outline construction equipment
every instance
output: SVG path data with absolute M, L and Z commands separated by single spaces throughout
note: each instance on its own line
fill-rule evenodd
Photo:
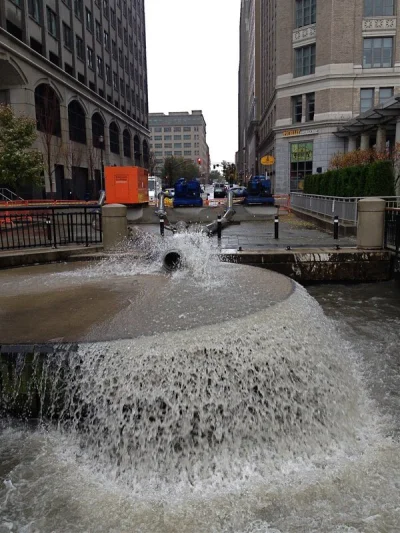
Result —
M 246 195 L 244 199 L 243 203 L 247 205 L 252 205 L 256 204 L 269 205 L 274 206 L 274 199 L 272 193 L 272 189 L 271 182 L 270 178 L 263 176 L 252 176 L 249 181 L 247 185 Z
M 182 207 L 186 206 L 197 207 L 203 207 L 203 201 L 201 197 L 201 189 L 200 184 L 196 179 L 188 180 L 184 179 L 186 178 L 180 178 L 175 184 L 175 193 L 173 201 L 173 207 Z

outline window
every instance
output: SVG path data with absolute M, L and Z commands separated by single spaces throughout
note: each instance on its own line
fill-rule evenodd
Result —
M 306 95 L 306 121 L 314 121 L 315 107 L 315 93 L 310 93 Z
M 183 135 L 183 139 L 186 140 L 190 140 L 191 139 L 191 135 Z
M 57 16 L 55 12 L 53 11 L 47 6 L 47 27 L 48 31 L 53 37 L 57 38 Z
M 191 131 L 191 127 L 186 126 L 184 127 L 183 128 L 184 133 L 186 130 L 186 132 L 189 131 L 190 132 Z
M 109 127 L 110 145 L 110 150 L 111 152 L 116 154 L 120 154 L 119 139 L 119 131 L 117 125 L 113 122 L 112 122 Z
M 99 77 L 102 78 L 103 78 L 104 72 L 103 61 L 102 57 L 98 56 L 97 57 L 97 72 Z
M 81 105 L 78 101 L 74 100 L 69 104 L 68 109 L 69 133 L 69 137 L 71 141 L 77 142 L 82 144 L 86 144 L 86 119 L 84 111 Z
M 172 136 L 170 135 L 165 135 L 164 138 L 165 142 L 166 141 L 172 140 Z
M 128 75 L 129 73 L 129 60 L 128 56 L 125 56 L 125 70 Z
M 370 109 L 374 106 L 374 89 L 372 88 L 365 88 L 360 90 L 360 113 L 364 113 Z
M 112 40 L 112 55 L 115 60 L 117 59 L 117 46 L 116 41 Z
M 115 10 L 111 8 L 110 10 L 111 16 L 111 23 L 114 28 L 115 28 L 116 24 L 116 14 Z
M 172 143 L 165 143 L 164 148 L 167 149 L 172 149 Z
M 96 31 L 96 38 L 101 44 L 102 40 L 102 30 L 100 22 L 97 19 L 95 23 Z
M 74 0 L 74 12 L 77 18 L 81 20 L 83 15 L 83 1 L 81 0 Z
M 155 143 L 155 148 L 158 149 L 162 149 L 162 144 L 158 144 L 160 143 L 156 144 Z
M 304 179 L 306 175 L 312 174 L 313 162 L 313 142 L 304 142 L 302 143 L 292 143 L 290 146 L 290 192 L 303 191 Z
M 124 88 L 124 82 L 123 78 L 120 78 L 120 92 L 123 97 L 125 95 Z
M 191 143 L 184 143 L 184 148 L 191 148 Z
M 314 44 L 303 47 L 297 48 L 295 51 L 295 58 L 296 62 L 295 67 L 295 77 L 298 77 L 313 74 L 315 73 L 315 62 L 316 48 L 315 44 Z
M 182 140 L 182 136 L 180 135 L 174 135 L 174 140 Z
M 121 19 L 118 19 L 118 26 L 117 24 L 118 30 L 118 36 L 122 38 L 122 24 Z
M 174 128 L 174 132 L 181 132 L 181 127 L 175 126 Z
M 118 51 L 119 60 L 119 64 L 123 67 L 124 62 L 123 61 L 123 51 L 120 47 Z
M 184 156 L 191 156 L 191 151 L 184 151 Z
M 182 148 L 182 143 L 174 143 L 174 148 Z
M 94 58 L 93 49 L 88 46 L 87 47 L 87 63 L 89 68 L 93 70 L 94 70 Z
M 392 67 L 393 47 L 393 37 L 388 37 L 384 38 L 380 37 L 381 38 L 364 38 L 363 63 L 363 68 L 377 68 Z
M 130 158 L 131 158 L 131 136 L 128 130 L 124 130 L 123 135 L 123 148 L 124 156 Z
M 114 90 L 118 91 L 118 76 L 116 72 L 113 72 L 113 86 Z
M 91 32 L 93 32 L 93 18 L 92 14 L 90 10 L 86 8 L 86 28 Z
M 65 62 L 64 65 L 64 69 L 66 73 L 72 76 L 74 76 L 74 71 L 72 66 Z
M 126 98 L 129 102 L 130 100 L 130 89 L 129 84 L 126 84 L 125 86 L 125 90 Z
M 293 123 L 301 123 L 302 119 L 302 95 L 298 95 L 293 97 L 292 98 L 293 119 Z
M 161 141 L 162 140 L 162 136 L 155 136 L 154 139 L 156 141 Z
M 124 42 L 127 47 L 128 45 L 128 34 L 127 29 L 124 28 Z
M 85 59 L 84 50 L 83 41 L 80 37 L 76 35 L 76 51 L 77 57 L 83 61 Z
M 109 65 L 106 65 L 106 80 L 107 84 L 111 85 L 111 69 Z
M 109 50 L 110 43 L 109 39 L 109 35 L 108 31 L 104 30 L 104 41 L 105 49 L 108 50 Z
M 159 133 L 162 132 L 162 128 L 158 127 L 157 127 L 153 129 L 155 130 L 154 131 Z
M 72 50 L 73 45 L 72 32 L 70 27 L 64 23 L 63 24 L 63 30 L 64 44 L 67 49 Z
M 394 0 L 364 0 L 364 17 L 383 16 L 394 16 Z
M 394 93 L 394 88 L 392 87 L 386 87 L 382 88 L 382 86 L 379 90 L 379 103 L 381 104 L 385 103 L 388 100 L 393 97 Z
M 32 18 L 38 22 L 40 22 L 40 0 L 29 0 L 28 3 L 28 10 L 29 14 Z
M 164 127 L 164 132 L 171 132 L 171 127 Z
M 316 23 L 316 0 L 296 0 L 296 26 L 297 28 L 305 26 Z

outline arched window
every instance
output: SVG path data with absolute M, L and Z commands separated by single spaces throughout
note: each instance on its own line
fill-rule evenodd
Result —
M 60 102 L 53 88 L 47 84 L 40 84 L 35 90 L 35 108 L 37 125 L 37 129 L 45 133 L 49 133 L 61 138 L 61 136 Z
M 116 154 L 120 154 L 119 137 L 119 133 L 118 126 L 114 123 L 116 122 L 112 122 L 109 127 L 110 141 L 110 150 L 111 152 Z
M 140 166 L 141 154 L 140 144 L 140 140 L 138 135 L 135 135 L 134 138 L 134 157 L 136 166 Z
M 124 156 L 130 158 L 131 158 L 131 136 L 128 130 L 126 128 L 123 133 L 123 144 Z
M 149 148 L 148 143 L 145 139 L 143 142 L 143 164 L 145 168 L 148 168 L 149 164 Z
M 92 117 L 92 131 L 93 147 L 98 148 L 104 148 L 104 122 L 100 114 L 96 112 Z
M 86 121 L 85 114 L 83 108 L 79 102 L 75 100 L 73 100 L 68 107 L 69 133 L 70 140 L 83 144 L 86 144 Z

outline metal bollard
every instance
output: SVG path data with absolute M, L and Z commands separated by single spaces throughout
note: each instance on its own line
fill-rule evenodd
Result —
M 279 239 L 279 216 L 277 215 L 275 215 L 274 224 L 275 235 L 274 236 L 275 239 Z
M 334 218 L 334 240 L 338 240 L 339 234 L 339 218 L 340 217 L 336 216 Z
M 47 239 L 51 242 L 52 238 L 51 225 L 51 221 L 50 217 L 47 217 L 46 220 L 47 235 Z
M 160 216 L 160 232 L 161 236 L 164 236 L 164 217 L 162 216 Z
M 221 240 L 222 234 L 222 226 L 221 215 L 218 215 L 217 224 L 217 234 L 218 240 Z

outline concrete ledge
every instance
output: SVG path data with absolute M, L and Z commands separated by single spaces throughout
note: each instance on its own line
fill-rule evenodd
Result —
M 313 223 L 322 230 L 333 234 L 333 217 L 331 219 L 304 211 L 298 208 L 293 208 L 292 206 L 291 210 L 297 217 L 303 220 Z M 339 236 L 344 237 L 357 235 L 357 226 L 355 225 L 339 223 Z
M 386 281 L 392 277 L 391 260 L 391 253 L 387 251 L 360 251 L 354 248 L 339 250 L 314 248 L 316 249 L 306 249 L 286 251 L 281 250 L 257 251 L 224 251 L 220 256 L 223 261 L 231 262 L 269 269 L 285 275 L 301 283 L 310 282 L 353 282 Z
M 80 254 L 92 254 L 103 250 L 103 245 L 93 245 L 88 247 L 65 247 L 56 249 L 52 248 L 43 248 L 16 250 L 12 250 L 5 252 L 0 252 L 0 269 L 3 269 L 22 266 L 27 266 L 37 264 L 42 264 L 54 262 L 66 261 L 71 256 L 76 256 Z

